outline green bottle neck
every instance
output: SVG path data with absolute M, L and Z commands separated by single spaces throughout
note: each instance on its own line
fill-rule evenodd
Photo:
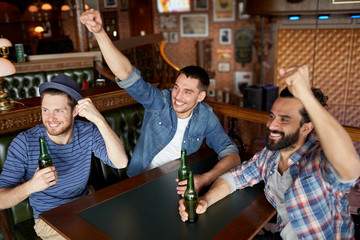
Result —
M 44 137 L 42 137 L 39 139 L 40 143 L 40 156 L 49 156 L 47 149 L 46 144 Z
M 186 160 L 186 151 L 182 150 L 181 155 L 181 161 L 180 165 L 182 166 L 186 166 L 187 165 Z
M 194 182 L 193 174 L 190 170 L 189 174 L 187 188 L 189 191 L 190 192 L 195 191 Z

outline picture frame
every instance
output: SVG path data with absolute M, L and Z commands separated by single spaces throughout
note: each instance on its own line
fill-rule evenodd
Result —
M 219 33 L 219 41 L 221 45 L 227 45 L 231 44 L 232 40 L 232 29 L 230 28 L 220 28 Z
M 250 15 L 246 14 L 244 14 L 244 2 L 239 2 L 239 6 L 238 4 L 239 10 L 238 8 L 239 12 L 239 19 L 243 19 L 243 20 L 251 18 L 250 17 Z
M 230 70 L 230 63 L 228 62 L 219 62 L 218 65 L 218 71 L 221 72 L 229 72 Z
M 194 0 L 194 9 L 199 11 L 204 10 L 208 10 L 209 8 L 209 0 Z
M 169 33 L 167 32 L 162 32 L 163 36 L 163 41 L 164 39 L 165 43 L 168 43 L 169 41 Z
M 179 40 L 178 32 L 170 32 L 169 35 L 169 43 L 172 44 L 176 44 L 180 41 Z
M 180 27 L 181 31 L 180 33 L 181 37 L 208 37 L 209 33 L 208 20 L 208 14 L 184 14 L 180 15 Z
M 235 20 L 235 1 L 233 0 L 213 0 L 213 21 L 216 22 L 230 22 Z
M 118 7 L 117 0 L 104 0 L 104 8 L 116 8 Z
M 239 96 L 243 96 L 244 92 L 244 89 L 252 84 L 252 72 L 242 71 L 237 71 L 235 72 L 234 83 L 234 93 Z

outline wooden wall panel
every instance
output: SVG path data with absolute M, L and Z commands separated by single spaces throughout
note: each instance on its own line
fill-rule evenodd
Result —
M 313 85 L 315 87 L 320 87 L 329 98 L 330 113 L 342 124 L 356 127 L 360 127 L 360 29 L 318 29 L 316 40 L 315 71 Z M 310 67 L 310 74 L 312 74 L 314 57 L 314 42 L 316 30 L 312 29 L 284 29 L 278 31 L 277 42 L 277 68 L 297 65 L 308 64 Z M 286 85 L 277 74 L 275 84 L 282 89 Z

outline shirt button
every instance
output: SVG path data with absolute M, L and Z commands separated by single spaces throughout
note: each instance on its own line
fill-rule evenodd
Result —
M 197 142 L 198 141 L 201 139 L 197 138 Z
M 186 143 L 186 141 L 182 141 L 185 143 Z
M 161 125 L 163 123 L 159 122 L 158 124 Z

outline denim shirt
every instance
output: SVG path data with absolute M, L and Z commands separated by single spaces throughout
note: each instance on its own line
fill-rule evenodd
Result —
M 172 139 L 175 134 L 177 127 L 177 116 L 172 106 L 171 93 L 172 90 L 160 90 L 142 79 L 140 71 L 134 67 L 128 78 L 122 81 L 116 77 L 117 84 L 121 87 L 125 89 L 130 95 L 145 108 L 144 117 L 140 136 L 135 147 L 127 172 L 130 177 L 131 177 L 146 171 L 154 158 Z M 230 139 L 223 129 L 218 119 L 208 104 L 199 102 L 195 108 L 184 134 L 182 142 L 182 148 L 187 150 L 187 154 L 191 154 L 197 151 L 200 147 L 204 138 L 206 138 L 206 144 L 215 151 L 220 159 L 231 153 L 238 154 L 237 146 Z

